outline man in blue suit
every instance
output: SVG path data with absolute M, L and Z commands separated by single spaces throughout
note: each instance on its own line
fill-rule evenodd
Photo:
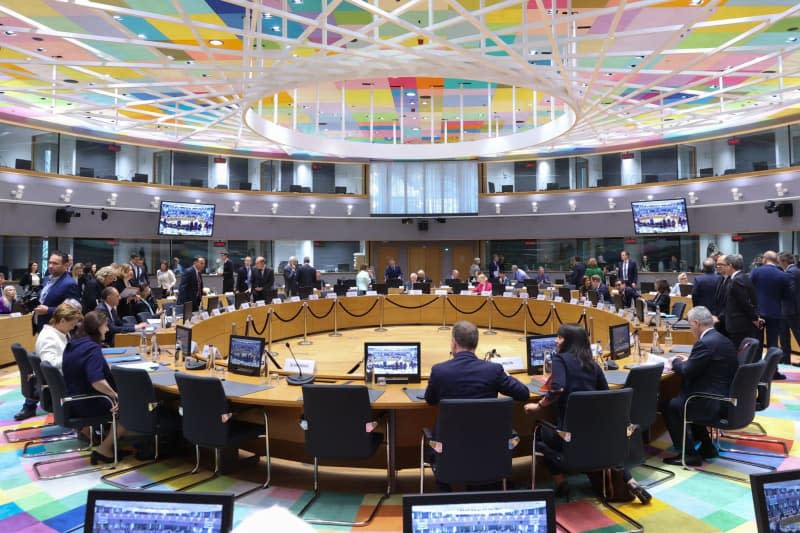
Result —
M 793 334 L 796 342 L 800 344 L 800 269 L 796 263 L 796 258 L 791 252 L 779 252 L 779 261 L 780 265 L 790 278 L 790 295 L 783 302 L 784 326 L 786 338 L 790 340 L 789 333 Z M 800 366 L 797 362 L 794 366 Z
M 669 362 L 673 372 L 681 376 L 681 388 L 679 394 L 662 405 L 665 421 L 674 446 L 679 453 L 675 456 L 664 458 L 667 464 L 682 465 L 680 452 L 683 441 L 683 422 L 684 406 L 689 395 L 700 392 L 727 395 L 738 365 L 736 346 L 729 339 L 714 329 L 714 318 L 706 307 L 693 307 L 688 313 L 688 321 L 692 332 L 697 339 L 688 358 L 676 356 Z M 717 451 L 713 444 L 706 428 L 703 422 L 716 422 L 721 415 L 722 402 L 706 399 L 693 399 L 689 405 L 688 418 L 694 422 L 686 437 L 686 465 L 699 466 L 703 459 L 709 459 L 717 456 Z
M 762 265 L 751 272 L 750 278 L 755 288 L 757 296 L 759 316 L 765 321 L 766 347 L 776 347 L 780 344 L 784 354 L 782 361 L 786 362 L 790 360 L 791 349 L 789 341 L 788 329 L 784 328 L 783 301 L 789 298 L 791 293 L 791 280 L 790 275 L 782 270 L 778 264 L 778 254 L 773 251 L 766 251 L 762 256 Z M 776 372 L 775 379 L 785 379 L 784 375 Z
M 50 255 L 48 262 L 48 271 L 49 275 L 45 280 L 39 298 L 40 304 L 33 310 L 36 330 L 37 333 L 48 323 L 57 306 L 69 299 L 76 301 L 77 306 L 80 306 L 81 294 L 77 283 L 68 270 L 69 260 L 67 254 L 55 250 Z
M 707 258 L 703 263 L 703 273 L 695 277 L 692 290 L 692 307 L 704 306 L 714 315 L 718 314 L 716 307 L 716 294 L 722 277 L 716 274 L 715 269 L 715 260 L 712 258 Z
M 496 398 L 499 392 L 518 401 L 528 400 L 530 392 L 525 384 L 505 373 L 501 365 L 479 359 L 474 352 L 477 347 L 479 336 L 477 326 L 467 321 L 460 321 L 453 325 L 451 341 L 451 351 L 453 358 L 432 367 L 425 395 L 426 402 L 431 405 L 437 405 L 441 399 L 469 399 Z
M 193 266 L 185 270 L 180 281 L 177 304 L 181 305 L 187 301 L 191 301 L 193 305 L 193 311 L 198 311 L 202 300 L 203 292 L 203 286 L 202 273 L 205 268 L 205 257 L 194 257 Z
M 637 288 L 638 278 L 638 271 L 637 264 L 635 260 L 630 259 L 629 254 L 625 249 L 620 252 L 620 261 L 618 265 L 618 278 L 626 283 L 627 287 Z

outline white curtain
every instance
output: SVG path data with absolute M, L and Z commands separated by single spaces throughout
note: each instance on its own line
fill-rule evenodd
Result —
M 371 215 L 434 215 L 457 214 L 478 214 L 478 163 L 466 161 L 452 161 L 450 162 L 380 162 L 370 164 L 370 191 Z

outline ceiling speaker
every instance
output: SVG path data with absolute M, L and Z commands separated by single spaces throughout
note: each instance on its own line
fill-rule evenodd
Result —
M 422 221 L 418 221 L 418 227 L 419 231 L 428 231 L 429 227 L 429 222 L 426 220 Z

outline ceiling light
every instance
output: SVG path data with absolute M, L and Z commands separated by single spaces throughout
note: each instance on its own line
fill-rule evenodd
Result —
M 313 203 L 309 205 L 309 213 L 310 215 L 314 215 L 316 211 L 316 204 Z
M 743 197 L 743 193 L 737 188 L 735 187 L 731 189 L 732 196 L 734 201 L 737 201 L 742 199 Z
M 212 39 L 208 41 L 211 46 L 221 46 L 223 45 L 223 41 L 218 39 Z
M 653 195 L 651 194 L 649 195 L 647 195 L 647 199 L 649 200 L 653 200 Z
M 263 19 L 267 19 L 267 20 L 272 18 L 272 14 L 270 13 L 264 13 L 263 15 Z
M 117 202 L 118 194 L 116 193 L 112 193 L 106 200 L 109 206 L 116 206 Z
M 353 206 L 352 204 L 348 204 L 346 208 L 347 216 L 352 215 L 353 210 Z
M 576 203 L 574 199 L 570 199 L 568 202 L 570 212 L 571 210 L 573 213 L 576 209 Z
M 495 204 L 495 213 L 497 214 L 501 214 L 502 210 L 502 207 L 500 203 L 496 203 L 498 204 Z
M 11 189 L 10 195 L 18 200 L 19 200 L 23 199 L 25 186 L 22 184 L 18 184 L 15 189 Z
M 118 21 L 122 20 L 122 17 L 119 15 L 113 15 L 113 19 Z
M 703 0 L 690 0 L 689 5 L 692 6 L 698 6 L 702 4 L 703 2 Z
M 271 28 L 274 33 L 280 33 L 281 29 L 279 25 L 273 25 L 272 28 Z
M 155 196 L 151 201 L 150 204 L 151 208 L 156 209 L 158 209 L 160 205 L 160 198 L 159 196 Z
M 792 43 L 797 41 L 798 39 L 798 37 L 789 37 L 787 40 L 787 42 Z
M 690 204 L 694 205 L 699 199 L 695 192 L 691 190 L 688 194 Z
M 615 209 L 616 205 L 614 198 L 609 197 L 608 200 L 608 208 L 611 209 Z
M 783 183 L 779 182 L 777 182 L 776 184 L 775 182 L 776 193 L 779 197 L 783 197 L 788 191 L 788 189 L 784 187 Z
M 16 32 L 11 30 L 7 30 L 3 33 L 7 36 L 12 36 L 16 35 Z
M 235 201 L 233 205 L 232 209 L 234 213 L 238 213 L 240 209 L 240 201 Z
M 405 93 L 407 97 L 412 97 L 416 96 L 416 93 L 413 91 L 409 91 Z
M 141 33 L 136 36 L 140 39 L 146 39 L 146 35 L 142 33 Z
M 195 203 L 200 204 L 201 202 L 201 201 L 198 197 L 196 200 L 195 198 Z
M 538 211 L 538 202 L 536 201 L 532 201 L 531 204 L 531 210 L 533 213 L 537 213 Z
M 72 198 L 73 190 L 68 188 L 65 191 L 60 197 L 65 203 L 69 203 L 70 202 Z
M 529 52 L 529 55 L 536 55 L 540 52 L 539 51 L 535 49 L 531 49 Z
M 271 214 L 275 215 L 277 213 L 278 209 L 278 203 L 273 203 L 270 209 Z

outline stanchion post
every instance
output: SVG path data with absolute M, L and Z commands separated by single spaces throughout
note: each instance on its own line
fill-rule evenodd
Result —
M 380 307 L 381 307 L 380 312 L 379 327 L 374 330 L 376 332 L 385 332 L 389 330 L 383 326 L 384 314 L 384 307 L 385 295 L 379 295 Z
M 451 328 L 446 324 L 446 300 L 447 296 L 448 295 L 444 294 L 441 296 L 442 300 L 442 325 L 437 329 L 441 331 L 448 330 Z
M 486 335 L 495 335 L 498 333 L 493 330 L 493 308 L 494 304 L 492 295 L 486 300 L 490 307 L 489 312 L 489 328 L 483 333 Z
M 268 353 L 274 357 L 278 355 L 277 352 L 272 351 L 272 324 L 273 320 L 272 320 L 271 316 L 274 312 L 273 307 L 268 307 L 268 344 L 267 349 Z
M 333 300 L 334 326 L 334 331 L 328 334 L 332 337 L 339 337 L 343 335 L 338 332 L 338 323 L 337 314 L 338 300 L 338 296 Z
M 550 325 L 551 333 L 551 334 L 555 333 L 555 331 L 556 307 L 555 303 L 551 303 Z
M 314 343 L 307 338 L 308 329 L 307 325 L 308 311 L 308 305 L 307 301 L 303 301 L 304 323 L 304 327 L 303 340 L 298 343 L 300 345 L 310 345 Z
M 527 311 L 528 299 L 524 299 L 520 309 L 522 313 L 523 323 L 523 336 L 518 340 L 525 342 L 527 339 Z

